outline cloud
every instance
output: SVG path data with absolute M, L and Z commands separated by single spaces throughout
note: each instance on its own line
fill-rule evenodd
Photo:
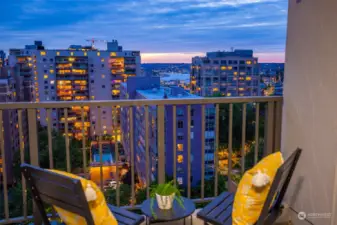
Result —
M 0 16 L 1 23 L 0 49 L 18 48 L 31 43 L 35 40 L 43 40 L 47 48 L 66 48 L 72 44 L 89 44 L 85 40 L 91 38 L 95 38 L 107 40 L 117 39 L 124 48 L 138 50 L 145 53 L 172 53 L 167 56 L 173 61 L 175 57 L 185 61 L 193 52 L 199 53 L 216 50 L 227 50 L 233 46 L 237 48 L 250 48 L 260 52 L 283 52 L 285 43 L 287 0 L 144 0 L 140 1 L 132 0 L 86 0 L 76 1 L 54 0 L 28 0 L 21 4 L 6 1 L 3 12 Z M 164 59 L 163 55 L 145 55 L 144 59 L 160 57 Z M 98 47 L 106 48 L 102 44 Z

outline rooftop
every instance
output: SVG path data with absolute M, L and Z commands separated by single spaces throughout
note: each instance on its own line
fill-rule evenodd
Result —
M 187 92 L 183 89 L 179 87 L 161 87 L 159 88 L 150 89 L 144 90 L 137 90 L 137 93 L 141 94 L 144 97 L 148 99 L 164 99 L 164 95 L 166 94 L 167 98 L 170 99 L 177 99 L 181 98 L 194 99 L 199 99 L 203 97 L 191 94 Z

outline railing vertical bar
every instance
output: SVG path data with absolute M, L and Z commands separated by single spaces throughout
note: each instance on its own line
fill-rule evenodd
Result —
M 83 174 L 84 172 L 87 176 L 86 171 L 87 173 L 87 158 L 86 143 L 85 128 L 85 122 L 84 113 L 84 109 L 85 108 L 81 107 L 81 115 L 82 131 L 82 152 L 83 168 Z
M 113 107 L 113 120 L 114 118 L 113 125 L 113 129 L 115 144 L 115 154 L 116 172 L 116 204 L 119 208 L 120 202 L 120 188 L 119 165 L 119 153 L 117 135 L 118 137 L 118 128 L 117 119 L 118 114 L 117 111 L 117 107 Z
M 146 163 L 146 185 L 147 183 L 146 192 L 147 198 L 150 198 L 150 164 L 149 147 L 149 110 L 147 104 L 145 107 L 145 145 Z
M 49 159 L 49 165 L 50 169 L 52 169 L 54 168 L 53 159 L 52 142 L 52 124 L 51 109 L 47 109 L 47 120 L 48 118 L 47 125 L 48 139 L 48 143 Z
M 134 166 L 135 162 L 134 157 L 135 159 L 134 152 L 134 129 L 133 112 L 134 108 L 132 107 L 133 106 L 129 107 L 129 113 L 130 131 L 130 144 L 131 162 L 131 205 L 134 206 L 135 200 L 135 170 Z
M 177 145 L 176 138 L 177 134 L 176 123 L 177 123 L 176 118 L 176 105 L 173 105 L 172 108 L 172 128 L 173 146 L 173 150 L 172 148 L 173 154 L 173 177 L 174 185 L 176 185 L 177 179 Z
M 281 150 L 281 136 L 282 118 L 282 101 L 277 101 L 276 104 L 275 122 L 275 139 L 274 150 L 279 151 Z
M 216 112 L 215 121 L 216 125 L 215 138 L 215 145 L 214 162 L 215 182 L 214 191 L 214 195 L 217 196 L 218 194 L 218 160 L 219 136 L 219 104 L 216 104 Z
M 20 108 L 18 111 L 18 117 L 19 133 L 19 137 L 20 155 L 20 161 L 21 163 L 25 163 L 25 159 L 24 144 L 23 130 L 22 115 L 22 111 Z M 23 175 L 21 175 L 22 190 L 23 206 L 23 215 L 26 220 L 27 217 L 27 198 L 26 185 L 26 181 Z
M 188 171 L 187 175 L 188 179 L 187 186 L 187 190 L 188 198 L 192 197 L 191 196 L 191 105 L 188 105 L 187 108 L 187 173 Z
M 157 105 L 157 118 L 158 122 L 157 123 L 158 131 L 157 135 L 158 143 L 158 183 L 160 184 L 164 184 L 165 182 L 165 138 L 164 111 L 164 107 L 163 105 L 159 105 L 158 107 Z
M 4 143 L 4 135 L 3 116 L 3 112 L 4 111 L 0 110 L 0 137 L 1 147 L 2 165 L 2 173 L 3 181 L 2 185 L 3 187 L 4 203 L 5 219 L 8 220 L 9 218 L 9 208 L 8 199 L 7 180 L 7 174 L 6 155 Z
M 267 105 L 266 113 L 266 117 L 265 121 L 266 123 L 264 139 L 265 139 L 266 143 L 265 142 L 264 156 L 266 156 L 272 153 L 273 151 L 274 132 L 274 103 L 273 101 L 269 101 Z
M 201 108 L 201 199 L 204 199 L 204 195 L 205 173 L 205 105 L 202 105 Z
M 242 115 L 242 141 L 241 146 L 242 144 L 241 153 L 241 173 L 242 175 L 245 171 L 245 150 L 246 134 L 246 116 L 247 104 L 245 103 L 243 104 Z
M 37 124 L 37 116 L 36 109 L 28 109 L 27 111 L 28 115 L 29 135 L 29 144 L 30 160 L 30 164 L 32 164 L 34 166 L 39 166 L 39 161 L 38 142 L 38 138 L 37 133 L 38 135 Z
M 65 127 L 65 136 L 66 152 L 66 158 L 67 172 L 71 172 L 70 155 L 69 142 L 68 125 L 68 108 L 64 108 Z
M 229 151 L 228 158 L 228 189 L 231 193 L 232 181 L 232 152 L 233 148 L 232 150 L 233 126 L 233 105 L 232 102 L 229 106 L 229 124 L 228 141 L 228 153 Z
M 260 103 L 256 103 L 256 107 L 255 124 L 255 140 L 254 157 L 254 165 L 257 164 L 258 160 L 259 144 L 259 123 L 260 107 Z
M 100 163 L 100 187 L 102 191 L 104 187 L 103 180 L 103 157 L 102 140 L 102 129 L 103 131 L 101 118 L 102 116 L 101 107 L 98 106 L 97 109 L 97 126 L 98 142 L 99 149 Z
M 39 167 L 39 155 L 38 142 L 38 138 L 37 133 L 38 135 L 37 122 L 37 114 L 36 109 L 28 109 L 27 112 L 28 116 L 29 136 L 29 147 L 30 159 L 30 163 L 31 165 Z M 37 217 L 37 221 L 40 222 L 39 212 L 35 203 L 33 203 L 33 215 Z

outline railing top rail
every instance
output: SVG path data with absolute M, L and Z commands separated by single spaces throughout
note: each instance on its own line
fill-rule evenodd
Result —
M 35 102 L 18 102 L 0 103 L 0 110 L 9 109 L 28 109 L 51 108 L 63 108 L 75 106 L 107 107 L 118 106 L 129 106 L 162 105 L 180 105 L 215 104 L 241 103 L 268 102 L 279 102 L 283 100 L 283 97 L 279 96 L 260 96 L 256 97 L 229 97 L 221 98 L 223 97 L 205 98 L 197 98 L 193 99 L 189 98 L 169 99 L 139 100 L 141 99 L 133 100 L 109 100 L 81 101 L 61 101 Z

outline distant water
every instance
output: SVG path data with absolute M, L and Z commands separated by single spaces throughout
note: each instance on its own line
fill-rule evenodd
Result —
M 172 73 L 165 73 L 163 77 L 161 77 L 161 81 L 172 81 L 177 80 L 184 81 L 188 83 L 190 82 L 190 74 L 186 74 Z

